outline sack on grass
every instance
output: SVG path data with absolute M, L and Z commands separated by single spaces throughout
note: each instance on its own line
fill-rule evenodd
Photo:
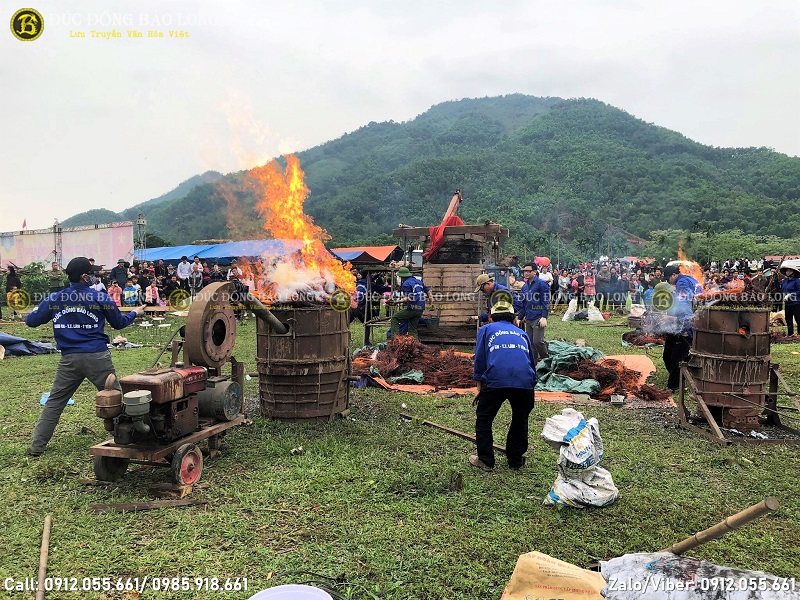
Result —
M 563 317 L 562 316 L 562 321 L 565 322 L 573 320 L 574 316 L 577 311 L 577 298 L 573 298 L 573 299 L 569 301 L 568 307 Z
M 575 508 L 594 507 L 604 507 L 613 503 L 619 497 L 619 491 L 614 484 L 610 473 L 602 467 L 593 467 L 582 471 L 566 473 L 560 471 L 552 488 L 544 500 L 543 505 L 554 505 L 561 504 Z
M 796 600 L 800 595 L 792 579 L 774 576 L 764 572 L 744 570 L 732 567 L 719 566 L 708 562 L 664 552 L 629 554 L 600 563 L 602 575 L 608 583 L 603 589 L 603 594 L 607 600 L 703 600 L 717 598 L 727 600 Z
M 596 308 L 592 300 L 587 307 L 588 311 L 588 321 L 603 321 L 605 320 L 600 310 Z
M 605 581 L 599 573 L 583 569 L 575 565 L 559 560 L 538 552 L 530 552 L 520 556 L 513 573 L 500 600 L 528 600 L 534 598 L 559 598 L 565 600 L 603 600 L 599 590 L 605 585 Z

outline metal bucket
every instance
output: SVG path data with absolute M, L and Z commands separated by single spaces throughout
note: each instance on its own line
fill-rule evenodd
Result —
M 337 311 L 328 305 L 316 305 L 309 307 L 278 307 L 271 310 L 279 320 L 289 326 L 288 334 L 277 335 L 259 320 L 257 324 L 257 355 L 261 411 L 263 415 L 273 419 L 292 422 L 323 421 L 331 420 L 348 408 L 349 394 L 349 367 L 350 345 L 349 312 Z

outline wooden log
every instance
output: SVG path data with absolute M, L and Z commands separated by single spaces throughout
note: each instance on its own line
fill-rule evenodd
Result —
M 729 517 L 710 528 L 701 531 L 659 552 L 669 552 L 679 555 L 709 541 L 719 538 L 731 531 L 736 530 L 762 516 L 777 509 L 781 506 L 775 497 L 767 497 L 763 501 Z
M 203 500 L 189 499 L 164 500 L 141 502 L 109 504 L 95 504 L 90 506 L 89 509 L 96 513 L 113 512 L 136 512 L 163 508 L 168 507 L 179 507 L 199 505 L 204 505 L 208 502 Z
M 45 583 L 48 557 L 49 553 L 49 543 L 52 520 L 51 515 L 46 515 L 44 522 L 43 534 L 40 551 L 40 559 L 38 575 L 38 584 L 37 591 L 35 596 L 36 600 L 44 600 L 45 596 Z
M 427 420 L 422 420 L 423 424 L 434 428 L 442 430 L 458 437 L 474 443 L 476 442 L 475 436 L 434 422 Z M 412 420 L 419 420 L 419 418 L 413 416 L 405 413 L 400 413 L 401 418 Z M 498 444 L 493 444 L 494 449 L 504 453 L 506 452 L 506 447 Z

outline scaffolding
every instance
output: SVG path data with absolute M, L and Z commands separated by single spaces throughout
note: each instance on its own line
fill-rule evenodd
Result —
M 147 222 L 142 213 L 139 213 L 134 223 L 135 228 L 134 231 L 134 257 L 140 257 L 140 260 L 147 260 L 146 253 L 147 246 L 146 241 L 146 226 Z M 140 254 L 136 252 L 140 250 Z

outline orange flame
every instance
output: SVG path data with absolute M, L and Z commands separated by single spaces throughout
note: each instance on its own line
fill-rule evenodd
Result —
M 324 242 L 331 239 L 324 229 L 314 224 L 312 218 L 303 212 L 303 204 L 310 191 L 305 184 L 299 161 L 294 155 L 286 155 L 287 165 L 283 170 L 275 160 L 251 170 L 247 174 L 260 183 L 264 190 L 263 196 L 255 208 L 264 219 L 263 228 L 273 239 L 296 240 L 302 244 L 299 250 L 293 254 L 276 258 L 265 257 L 256 265 L 244 269 L 246 279 L 252 279 L 257 295 L 267 302 L 294 300 L 299 295 L 304 298 L 319 301 L 326 301 L 337 288 L 353 295 L 355 289 L 355 279 L 351 272 L 349 264 L 343 264 L 325 248 Z
M 701 268 L 699 264 L 693 261 L 689 260 L 683 248 L 683 240 L 681 239 L 678 246 L 678 259 L 683 262 L 680 266 L 681 273 L 692 277 L 702 286 L 704 282 L 704 276 Z

